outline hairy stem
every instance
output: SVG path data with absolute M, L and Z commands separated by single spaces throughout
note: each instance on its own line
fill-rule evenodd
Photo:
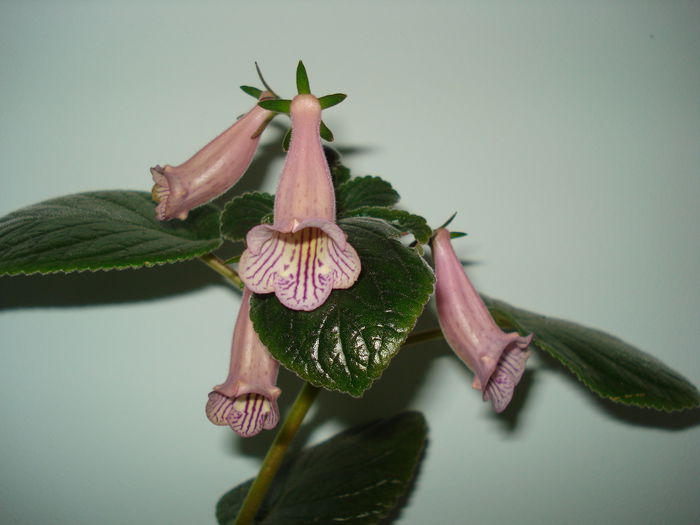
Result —
M 436 339 L 444 338 L 443 332 L 440 328 L 436 328 L 412 334 L 408 336 L 403 345 L 406 346 L 412 344 L 419 343 L 431 340 Z
M 199 259 L 205 264 L 224 277 L 237 288 L 242 289 L 244 285 L 237 272 L 231 268 L 221 259 L 213 253 L 208 253 L 199 257 Z
M 258 474 L 250 488 L 235 521 L 235 525 L 247 525 L 251 524 L 283 460 L 286 453 L 306 414 L 318 393 L 319 388 L 305 383 L 296 398 L 284 421 L 268 451 Z

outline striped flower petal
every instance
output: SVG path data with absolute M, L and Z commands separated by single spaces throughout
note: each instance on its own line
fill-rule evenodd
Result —
M 494 409 L 497 413 L 503 412 L 511 400 L 516 386 L 519 382 L 526 368 L 526 362 L 530 354 L 528 351 L 524 351 L 517 343 L 507 347 L 503 353 L 495 370 L 489 379 L 485 389 L 483 389 L 483 397 L 484 401 L 491 401 Z M 528 345 L 532 338 L 531 334 L 527 339 Z
M 334 288 L 348 288 L 356 281 L 361 267 L 359 258 L 353 247 L 347 243 L 336 242 L 334 238 L 344 239 L 344 234 L 336 224 L 330 223 L 324 225 L 324 229 L 316 227 L 308 227 L 292 233 L 281 233 L 267 226 L 259 227 L 258 231 L 252 232 L 252 237 L 259 237 L 255 247 L 249 245 L 240 260 L 239 273 L 246 286 L 256 293 L 267 293 L 274 292 L 282 304 L 291 309 L 309 311 L 323 304 Z M 326 231 L 330 229 L 339 231 L 332 237 Z M 260 235 L 265 235 L 267 240 L 260 240 Z
M 234 399 L 227 397 L 216 391 L 209 394 L 209 400 L 206 407 L 206 414 L 210 421 L 217 425 L 228 425 L 238 434 L 243 437 L 251 437 L 257 434 L 263 429 L 270 429 L 276 426 L 279 416 L 268 399 L 263 395 L 252 393 L 245 394 Z

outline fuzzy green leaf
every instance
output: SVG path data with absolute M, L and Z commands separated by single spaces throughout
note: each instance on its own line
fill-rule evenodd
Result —
M 234 242 L 243 240 L 250 229 L 263 222 L 263 218 L 273 212 L 274 200 L 274 196 L 267 193 L 257 192 L 250 192 L 236 197 L 227 203 L 221 216 L 221 233 L 223 237 Z
M 483 297 L 498 325 L 504 330 L 535 334 L 532 345 L 546 352 L 563 364 L 586 386 L 600 396 L 622 404 L 671 411 L 692 408 L 700 406 L 700 393 L 690 382 L 655 358 L 609 334 L 568 321 L 550 318 L 511 306 L 501 301 Z
M 357 525 L 379 524 L 400 502 L 401 497 L 406 491 L 422 458 L 428 431 L 424 416 L 417 412 L 407 412 L 388 419 L 379 420 L 345 431 L 318 445 L 306 449 L 286 459 L 274 480 L 254 520 L 255 525 L 306 525 L 312 523 L 343 523 Z M 226 493 L 217 504 L 216 517 L 220 525 L 232 525 L 252 482 L 249 480 Z
M 419 243 L 424 244 L 428 242 L 432 234 L 432 230 L 423 217 L 412 214 L 406 211 L 384 207 L 372 206 L 366 206 L 349 210 L 342 215 L 345 217 L 372 217 L 381 219 L 393 225 L 403 233 L 406 232 L 411 233 Z
M 325 156 L 329 166 L 333 182 L 335 188 L 348 181 L 351 177 L 350 170 L 341 163 L 340 154 L 330 146 L 324 145 L 323 147 Z
M 133 191 L 99 191 L 65 196 L 49 200 L 18 210 L 0 219 L 0 274 L 24 274 L 136 268 L 191 259 L 215 249 L 221 244 L 219 229 L 219 210 L 210 204 L 192 211 L 186 221 L 177 220 L 162 222 L 155 219 L 155 206 L 149 193 Z
M 339 216 L 346 214 L 350 211 L 360 207 L 373 206 L 394 206 L 399 200 L 399 195 L 392 187 L 390 183 L 376 176 L 364 176 L 353 178 L 339 186 L 336 191 L 337 208 Z
M 304 379 L 317 386 L 360 396 L 383 371 L 395 355 L 415 324 L 433 290 L 434 278 L 432 271 L 415 251 L 404 246 L 394 238 L 399 234 L 393 227 L 378 219 L 362 217 L 343 219 L 338 223 L 348 235 L 348 240 L 358 253 L 362 263 L 362 271 L 356 283 L 347 290 L 334 290 L 323 305 L 310 312 L 296 311 L 283 307 L 274 294 L 256 295 L 251 299 L 251 318 L 262 341 L 277 360 Z

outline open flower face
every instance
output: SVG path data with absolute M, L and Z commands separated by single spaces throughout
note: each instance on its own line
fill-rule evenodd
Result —
M 154 199 L 159 203 L 156 210 L 158 220 L 166 220 L 174 218 L 185 219 L 190 210 L 208 202 L 226 191 L 237 182 L 247 169 L 258 146 L 260 134 L 275 113 L 256 106 L 184 163 L 175 167 L 168 165 L 150 168 L 155 183 L 152 193 Z M 269 99 L 274 96 L 269 92 L 263 92 L 259 100 Z
M 433 238 L 432 245 L 436 276 L 436 299 L 439 321 L 447 342 L 459 357 L 475 374 L 473 387 L 483 392 L 483 399 L 491 401 L 496 412 L 502 412 L 512 399 L 514 389 L 524 373 L 526 362 L 530 355 L 528 348 L 533 335 L 521 336 L 516 333 L 505 333 L 497 326 L 479 295 L 467 277 L 451 245 L 450 232 L 441 227 Z
M 295 97 L 291 103 L 292 138 L 275 199 L 273 225 L 258 225 L 247 234 L 247 248 L 240 260 L 239 273 L 246 286 L 256 293 L 274 293 L 283 304 L 291 309 L 310 311 L 323 304 L 334 288 L 350 288 L 358 278 L 361 268 L 360 260 L 355 250 L 346 240 L 346 235 L 335 223 L 335 194 L 329 169 L 320 141 L 321 106 L 314 95 L 303 94 Z
M 280 364 L 269 353 L 258 337 L 249 318 L 249 304 L 251 293 L 247 288 L 244 293 L 235 328 L 231 348 L 231 357 L 229 373 L 225 382 L 215 387 L 209 395 L 209 400 L 206 406 L 206 414 L 210 421 L 217 425 L 228 425 L 238 434 L 245 438 L 258 434 L 262 429 L 270 429 L 275 427 L 279 419 L 277 399 L 282 391 L 275 385 Z

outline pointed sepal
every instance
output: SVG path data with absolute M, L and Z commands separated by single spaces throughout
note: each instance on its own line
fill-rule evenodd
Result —
M 327 127 L 323 121 L 321 121 L 320 126 L 319 132 L 321 137 L 322 138 L 328 142 L 333 142 L 334 138 L 333 134 L 329 128 Z
M 309 94 L 311 93 L 309 81 L 307 73 L 304 65 L 302 61 L 300 60 L 297 67 L 296 74 L 296 81 L 298 94 Z
M 263 91 L 258 88 L 257 88 L 250 86 L 244 85 L 239 88 L 247 94 L 257 99 L 259 99 L 263 92 Z
M 347 98 L 347 94 L 338 93 L 334 93 L 336 94 L 332 94 L 320 97 L 318 99 L 322 109 L 327 109 L 336 105 L 342 102 Z
M 281 99 L 271 99 L 267 100 L 262 100 L 257 105 L 264 109 L 281 113 L 290 114 L 291 108 L 291 100 Z

